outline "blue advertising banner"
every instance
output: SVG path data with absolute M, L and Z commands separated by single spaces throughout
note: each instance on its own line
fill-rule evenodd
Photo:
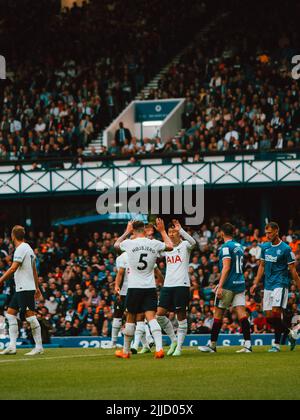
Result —
M 94 348 L 109 349 L 111 346 L 111 342 L 109 338 L 95 337 L 63 337 L 61 338 L 53 338 L 48 348 Z M 220 335 L 218 343 L 218 346 L 228 347 L 235 346 L 241 346 L 243 343 L 243 336 L 238 334 L 236 335 Z M 190 335 L 186 337 L 184 345 L 188 347 L 195 347 L 207 345 L 210 338 L 210 335 Z M 254 346 L 271 346 L 274 341 L 274 335 L 268 334 L 263 335 L 252 335 L 252 342 Z M 20 339 L 17 343 L 18 348 L 27 348 L 33 345 L 27 340 Z M 3 350 L 7 346 L 9 341 L 8 339 L 0 340 L 0 350 Z M 164 336 L 164 345 L 169 346 L 169 339 Z M 118 344 L 123 344 L 123 338 L 120 336 Z M 300 340 L 298 342 L 300 345 Z
M 156 101 L 154 102 L 150 101 L 146 102 L 136 103 L 135 108 L 135 119 L 136 123 L 139 123 L 153 121 L 163 121 L 174 109 L 180 102 L 178 101 Z

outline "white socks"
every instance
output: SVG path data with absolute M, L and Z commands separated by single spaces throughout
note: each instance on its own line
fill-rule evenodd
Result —
M 156 352 L 161 352 L 159 351 L 163 350 L 162 336 L 162 331 L 160 326 L 156 319 L 154 319 L 149 322 L 148 323 L 152 333 L 152 335 L 154 339 L 156 347 Z
M 116 345 L 118 340 L 118 337 L 122 327 L 122 318 L 115 318 L 113 319 L 112 328 L 112 341 L 113 345 Z
M 146 344 L 145 331 L 145 323 L 143 322 L 137 322 L 135 334 L 133 348 L 137 350 L 138 350 L 141 340 L 144 346 Z
M 188 330 L 188 321 L 186 320 L 182 321 L 178 321 L 179 326 L 178 329 L 178 343 L 177 350 L 182 351 L 182 347 L 184 343 Z
M 37 349 L 42 349 L 43 347 L 42 343 L 41 328 L 40 324 L 36 316 L 34 316 L 32 317 L 26 318 L 26 320 L 30 325 L 32 333 L 36 346 Z
M 244 347 L 248 348 L 246 349 L 251 349 L 252 345 L 251 341 L 245 341 Z
M 18 321 L 16 316 L 7 314 L 6 317 L 7 320 L 9 325 L 9 331 L 10 343 L 9 347 L 14 350 L 16 349 L 17 340 L 19 335 Z
M 158 315 L 157 320 L 162 330 L 166 331 L 165 332 L 171 340 L 172 344 L 175 342 L 177 342 L 177 338 L 172 324 L 168 317 L 164 316 L 159 316 Z
M 150 348 L 150 346 L 154 344 L 154 341 L 152 336 L 151 333 L 150 329 L 147 323 L 145 323 L 146 345 L 146 346 Z
M 124 334 L 124 354 L 129 354 L 130 352 L 131 347 L 131 343 L 134 337 L 135 333 L 136 326 L 137 325 L 133 324 L 126 323 Z

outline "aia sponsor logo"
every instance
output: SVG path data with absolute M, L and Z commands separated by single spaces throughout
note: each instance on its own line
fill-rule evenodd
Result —
M 169 264 L 173 264 L 182 263 L 183 261 L 180 255 L 176 255 L 178 256 L 168 256 L 167 259 L 167 263 Z

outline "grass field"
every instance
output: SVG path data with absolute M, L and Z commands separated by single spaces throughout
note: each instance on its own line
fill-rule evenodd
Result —
M 32 359 L 24 358 L 25 351 L 20 351 L 17 356 L 6 356 L 0 359 L 0 369 L 1 375 L 0 400 L 29 399 L 47 399 L 52 400 L 59 399 L 142 400 L 165 400 L 238 399 L 300 399 L 300 349 L 292 353 L 286 349 L 281 354 L 268 354 L 265 348 L 256 348 L 253 354 L 237 355 L 234 348 L 222 349 L 216 354 L 201 354 L 195 349 L 186 349 L 183 357 L 179 359 L 171 358 L 160 360 L 154 360 L 152 355 L 136 356 L 129 360 L 119 360 L 114 357 L 112 351 L 80 349 L 67 349 L 49 350 L 42 356 Z

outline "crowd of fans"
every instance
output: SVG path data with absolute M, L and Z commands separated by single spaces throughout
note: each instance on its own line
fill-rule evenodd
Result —
M 189 44 L 197 32 L 201 31 L 204 19 L 212 20 L 222 12 L 219 7 L 217 15 L 210 12 L 214 4 L 178 1 L 175 9 L 169 0 L 155 0 L 150 10 L 146 1 L 140 1 L 137 8 L 120 0 L 84 3 L 82 8 L 75 7 L 62 13 L 47 13 L 43 1 L 38 9 L 31 7 L 31 0 L 26 0 L 24 7 L 28 12 L 27 20 L 10 1 L 4 7 L 5 13 L 0 28 L 2 50 L 10 46 L 7 58 L 11 79 L 4 91 L 2 111 L 0 117 L 0 160 L 37 160 L 44 158 L 83 156 L 86 145 L 136 96 L 155 73 L 182 47 Z M 288 17 L 289 26 L 285 25 L 286 11 L 281 8 L 263 13 L 264 2 L 258 6 L 254 5 L 246 16 L 237 8 L 218 22 L 205 36 L 195 42 L 159 81 L 158 90 L 153 89 L 144 99 L 187 98 L 182 121 L 183 132 L 163 144 L 160 138 L 150 139 L 136 139 L 134 135 L 97 152 L 92 150 L 93 157 L 121 155 L 147 155 L 167 153 L 189 153 L 198 159 L 202 154 L 243 150 L 247 151 L 294 150 L 300 148 L 300 116 L 299 83 L 291 77 L 292 58 L 297 52 L 299 33 L 296 19 L 298 6 L 290 5 Z M 27 26 L 29 17 L 40 25 Z
M 97 336 L 110 337 L 115 299 L 114 290 L 114 283 L 116 275 L 116 253 L 113 245 L 119 234 L 105 232 L 83 233 L 75 227 L 71 229 L 61 227 L 49 234 L 28 232 L 28 241 L 35 251 L 40 285 L 44 300 L 37 306 L 45 342 L 49 341 L 51 336 L 63 337 L 76 336 Z M 209 334 L 213 323 L 214 295 L 213 291 L 220 278 L 218 255 L 220 226 L 222 221 L 217 218 L 212 218 L 207 225 L 202 225 L 199 231 L 189 231 L 198 243 L 192 255 L 189 270 L 192 286 L 189 313 L 189 334 Z M 244 270 L 247 286 L 247 307 L 251 321 L 253 332 L 260 334 L 272 331 L 266 320 L 262 309 L 262 289 L 258 290 L 256 297 L 250 296 L 249 290 L 257 271 L 261 252 L 260 243 L 265 240 L 260 230 L 240 219 L 236 224 L 235 239 L 245 246 Z M 8 236 L 0 238 L 0 273 L 10 266 L 14 249 Z M 290 290 L 288 315 L 296 325 L 300 320 L 300 295 L 293 284 Z M 291 227 L 283 237 L 284 241 L 290 244 L 297 257 L 297 265 L 300 273 L 300 231 Z M 227 312 L 221 332 L 227 334 L 237 333 L 241 330 L 233 311 Z M 5 285 L 1 291 L 0 298 L 4 298 L 3 307 L 9 303 L 13 290 L 13 281 Z M 158 262 L 159 269 L 165 275 L 166 267 L 165 260 L 161 258 Z M 21 331 L 21 338 L 28 338 L 29 331 L 25 322 Z M 170 313 L 170 318 L 176 327 L 175 315 Z
M 199 4 L 192 1 L 177 0 L 175 9 L 169 0 L 153 0 L 150 9 L 147 0 L 138 1 L 106 0 L 100 2 L 93 0 L 80 7 L 75 6 L 60 13 L 51 13 L 48 2 L 42 1 L 24 0 L 21 8 L 14 2 L 6 2 L 1 9 L 0 36 L 0 51 L 7 59 L 8 79 L 3 95 L 0 94 L 0 160 L 34 160 L 81 155 L 90 140 L 97 137 L 98 132 L 113 120 L 167 61 L 184 46 L 197 30 L 196 22 L 200 23 L 206 8 L 205 3 Z
M 128 148 L 143 153 L 159 153 L 163 152 L 184 153 L 188 152 L 197 157 L 208 153 L 244 151 L 262 152 L 300 149 L 300 92 L 299 81 L 292 78 L 292 58 L 299 53 L 299 32 L 297 28 L 298 23 L 291 13 L 293 6 L 288 11 L 288 26 L 285 20 L 286 12 L 280 8 L 264 12 L 263 5 L 250 7 L 249 13 L 240 15 L 238 10 L 217 25 L 204 39 L 198 40 L 187 50 L 178 63 L 171 66 L 166 74 L 161 77 L 158 89 L 152 89 L 144 99 L 186 98 L 185 110 L 182 116 L 182 132 L 174 138 L 167 141 L 163 148 L 157 148 L 156 143 L 160 144 L 160 139 L 148 139 L 141 141 L 126 141 L 121 150 L 123 154 L 128 154 Z M 275 26 L 281 21 L 281 27 Z

